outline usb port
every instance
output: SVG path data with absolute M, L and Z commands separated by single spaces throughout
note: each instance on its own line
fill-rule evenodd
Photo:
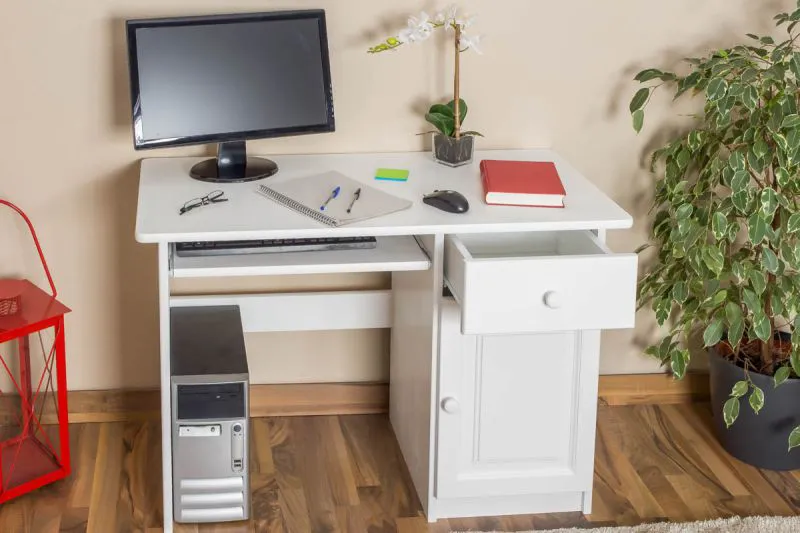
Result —
M 239 469 L 241 469 L 243 465 L 243 461 L 240 459 L 238 459 L 233 461 L 234 468 Z

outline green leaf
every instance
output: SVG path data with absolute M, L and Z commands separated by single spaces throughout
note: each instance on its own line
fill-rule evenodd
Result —
M 763 169 L 764 165 L 764 161 L 756 154 L 755 150 L 755 146 L 750 148 L 747 154 L 747 161 L 750 166 L 756 173 L 760 173 Z
M 779 261 L 777 256 L 772 250 L 768 248 L 764 248 L 762 251 L 761 264 L 764 269 L 773 274 L 777 274 L 779 267 Z
M 750 182 L 750 174 L 745 170 L 739 170 L 735 172 L 735 173 L 731 181 L 731 188 L 734 194 L 738 193 L 745 190 Z
M 783 366 L 778 369 L 775 374 L 774 379 L 774 387 L 776 388 L 785 382 L 789 378 L 791 371 L 789 367 Z
M 742 84 L 737 82 L 732 82 L 729 87 L 728 94 L 731 96 L 737 97 L 742 95 L 746 87 Z
M 755 142 L 752 148 L 753 152 L 758 159 L 762 159 L 768 152 L 769 148 L 765 140 L 760 136 Z
M 424 118 L 440 131 L 443 135 L 452 136 L 454 128 L 454 119 L 438 113 L 427 113 Z
M 762 190 L 760 198 L 761 202 L 761 209 L 764 214 L 771 218 L 773 217 L 778 205 L 778 197 L 777 193 L 773 188 L 768 187 Z
M 731 397 L 738 398 L 743 397 L 748 391 L 750 386 L 748 381 L 743 380 L 737 382 L 733 385 L 732 390 L 730 394 Z
M 754 413 L 757 415 L 764 406 L 764 391 L 757 386 L 753 384 L 752 387 L 752 391 L 749 397 L 749 403 Z
M 670 367 L 676 379 L 682 379 L 684 378 L 688 361 L 688 350 L 673 350 L 670 359 Z
M 459 99 L 459 111 L 460 121 L 462 125 L 468 113 L 468 108 L 466 103 L 463 99 Z M 455 114 L 455 100 L 451 100 L 445 105 L 451 109 L 451 115 L 454 116 Z
M 733 302 L 728 302 L 725 307 L 725 312 L 726 318 L 729 324 L 742 319 L 742 311 L 740 306 Z
M 800 352 L 794 350 L 790 356 L 790 364 L 796 375 L 800 376 Z
M 693 207 L 690 203 L 685 203 L 680 205 L 676 211 L 676 219 L 681 220 L 686 219 L 690 217 L 693 211 Z
M 707 267 L 713 272 L 718 275 L 721 273 L 724 266 L 724 257 L 721 251 L 717 247 L 708 246 L 703 249 L 703 260 Z
M 747 288 L 743 290 L 742 295 L 745 304 L 750 311 L 754 313 L 760 311 L 761 307 L 760 299 L 752 289 Z
M 738 237 L 740 231 L 740 227 L 738 222 L 735 221 L 729 225 L 727 231 L 727 240 L 731 242 L 731 243 L 735 242 Z
M 785 117 L 782 122 L 781 127 L 785 129 L 791 129 L 800 126 L 800 115 L 796 114 L 792 114 Z
M 709 101 L 715 101 L 719 100 L 724 97 L 726 93 L 728 88 L 727 83 L 723 78 L 715 78 L 710 81 L 706 90 Z
M 775 175 L 778 185 L 783 188 L 788 186 L 790 182 L 790 174 L 785 168 L 781 167 L 775 170 Z
M 731 427 L 738 417 L 740 408 L 739 399 L 737 398 L 731 398 L 727 401 L 726 401 L 723 407 L 723 417 L 727 428 Z
M 751 285 L 755 291 L 755 293 L 759 295 L 763 294 L 765 290 L 767 285 L 767 281 L 766 276 L 762 271 L 757 270 L 753 270 L 749 272 L 748 277 Z
M 731 265 L 731 270 L 734 275 L 741 281 L 747 278 L 748 274 L 752 267 L 750 266 L 749 262 L 743 261 L 733 261 Z
M 661 79 L 665 74 L 661 70 L 652 68 L 640 71 L 633 80 L 643 83 L 650 81 L 654 79 Z
M 792 59 L 790 63 L 790 67 L 795 76 L 796 80 L 800 80 L 800 52 L 795 52 Z
M 689 147 L 692 151 L 696 151 L 702 144 L 704 136 L 704 132 L 698 130 L 694 130 L 689 133 L 687 141 Z
M 708 301 L 709 306 L 713 308 L 717 307 L 727 299 L 727 289 L 721 289 L 715 293 L 713 297 Z
M 444 104 L 435 104 L 430 107 L 428 112 L 432 114 L 437 113 L 447 117 L 454 117 L 454 112 L 452 108 Z
M 740 317 L 729 324 L 728 333 L 727 338 L 732 347 L 736 348 L 739 344 L 743 336 L 744 330 L 744 320 Z
M 753 245 L 758 245 L 763 241 L 767 234 L 767 228 L 769 225 L 765 219 L 758 213 L 754 213 L 748 220 L 748 231 L 750 240 Z
M 681 149 L 678 153 L 675 159 L 680 169 L 683 170 L 686 168 L 691 158 L 691 155 L 689 151 L 685 149 Z
M 774 39 L 772 37 L 768 36 L 764 36 L 760 38 L 760 42 L 764 44 L 771 45 L 775 43 Z
M 706 328 L 703 335 L 704 345 L 707 347 L 714 346 L 719 343 L 722 337 L 724 329 L 724 322 L 720 319 L 714 319 Z
M 737 193 L 734 193 L 731 197 L 732 202 L 736 209 L 742 214 L 747 214 L 748 212 L 749 195 L 747 191 L 744 190 Z
M 790 451 L 794 448 L 800 445 L 800 425 L 791 432 L 788 441 L 788 450 Z
M 682 281 L 678 281 L 673 287 L 672 292 L 672 296 L 675 301 L 679 303 L 684 303 L 688 297 L 688 289 L 686 283 Z
M 638 133 L 642 130 L 644 119 L 644 112 L 640 109 L 633 112 L 632 117 L 634 130 Z
M 787 233 L 794 233 L 800 230 L 800 213 L 795 213 L 789 217 L 787 224 Z
M 743 152 L 739 151 L 734 151 L 731 155 L 728 161 L 729 166 L 735 170 L 740 171 L 738 170 L 744 171 L 746 167 L 745 162 L 745 157 Z
M 770 321 L 766 314 L 760 309 L 753 313 L 753 326 L 756 336 L 761 340 L 765 342 L 770 338 L 772 333 Z
M 795 128 L 788 132 L 787 137 L 787 142 L 789 146 L 789 150 L 792 151 L 797 150 L 800 146 L 800 128 Z
M 744 105 L 751 111 L 755 110 L 758 104 L 759 97 L 756 89 L 752 86 L 747 86 L 742 96 L 742 100 Z
M 483 137 L 485 136 L 481 133 L 477 131 L 471 130 L 467 130 L 469 131 L 462 131 L 461 134 L 463 136 L 476 136 Z
M 714 234 L 717 240 L 721 240 L 725 237 L 727 229 L 727 219 L 725 215 L 718 211 L 714 213 L 712 220 L 712 226 Z

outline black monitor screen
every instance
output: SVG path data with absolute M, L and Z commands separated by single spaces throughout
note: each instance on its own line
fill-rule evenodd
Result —
M 139 148 L 277 136 L 333 130 L 333 109 L 324 16 L 322 11 L 300 12 L 129 22 L 129 49 L 131 60 L 135 144 Z

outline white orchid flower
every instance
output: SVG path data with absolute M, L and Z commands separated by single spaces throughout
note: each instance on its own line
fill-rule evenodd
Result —
M 462 34 L 460 42 L 460 45 L 463 50 L 469 49 L 474 51 L 480 55 L 483 53 L 480 47 L 482 36 L 480 35 L 468 35 Z
M 455 5 L 451 5 L 444 11 L 437 14 L 436 19 L 437 23 L 443 24 L 446 30 L 449 31 L 454 30 L 453 25 L 456 24 L 458 13 L 458 7 Z
M 410 43 L 423 41 L 429 38 L 434 28 L 430 20 L 430 16 L 425 12 L 421 12 L 419 17 L 409 17 L 407 27 L 399 32 L 398 36 L 398 40 L 403 43 Z

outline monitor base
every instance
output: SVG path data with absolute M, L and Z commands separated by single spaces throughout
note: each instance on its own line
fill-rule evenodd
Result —
M 190 169 L 190 177 L 202 181 L 220 183 L 234 183 L 254 181 L 266 178 L 273 175 L 279 170 L 275 162 L 268 159 L 256 157 L 246 157 L 245 141 L 224 142 L 218 145 L 218 158 L 209 159 L 199 162 Z

